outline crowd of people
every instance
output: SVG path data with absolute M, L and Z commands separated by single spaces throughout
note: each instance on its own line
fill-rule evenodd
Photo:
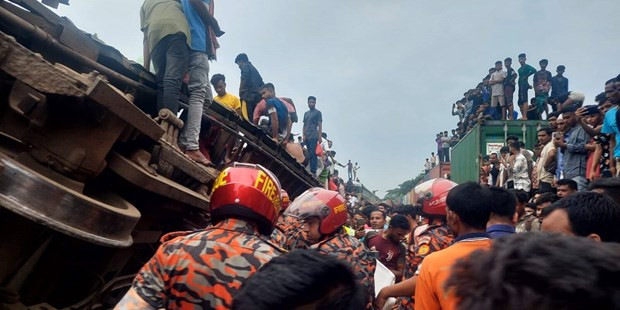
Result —
M 569 183 L 558 185 L 558 194 L 546 193 L 538 196 L 530 203 L 527 192 L 471 182 L 458 185 L 447 179 L 434 179 L 421 184 L 417 190 L 420 198 L 415 205 L 371 204 L 345 200 L 338 192 L 320 188 L 311 188 L 291 201 L 272 172 L 258 165 L 234 163 L 220 173 L 213 187 L 210 208 L 213 225 L 197 231 L 171 233 L 162 237 L 162 245 L 138 273 L 130 289 L 118 304 L 116 309 L 144 309 L 200 307 L 206 309 L 383 309 L 390 298 L 398 298 L 391 307 L 397 309 L 578 309 L 594 306 L 598 309 L 620 308 L 620 283 L 614 280 L 620 270 L 620 178 L 601 178 L 591 183 L 587 191 L 578 191 Z M 375 280 L 379 263 L 392 272 L 395 283 L 375 292 Z
M 151 62 L 154 66 L 158 88 L 157 110 L 168 110 L 176 115 L 179 111 L 179 102 L 182 86 L 185 82 L 189 94 L 187 119 L 180 135 L 178 147 L 191 159 L 204 166 L 213 166 L 208 149 L 208 137 L 200 136 L 203 111 L 215 103 L 236 112 L 242 119 L 259 127 L 278 145 L 282 147 L 326 187 L 335 190 L 342 190 L 347 183 L 360 182 L 356 175 L 360 167 L 357 163 L 340 164 L 335 158 L 337 153 L 332 149 L 333 143 L 323 130 L 323 120 L 321 111 L 316 108 L 317 99 L 314 95 L 307 98 L 308 109 L 302 118 L 303 128 L 296 141 L 292 129 L 293 124 L 298 122 L 297 109 L 291 98 L 276 95 L 276 86 L 272 83 L 265 83 L 259 71 L 244 52 L 236 56 L 235 63 L 240 69 L 239 97 L 231 94 L 227 88 L 226 77 L 219 73 L 213 74 L 209 80 L 209 60 L 216 60 L 216 52 L 219 47 L 218 38 L 224 34 L 214 16 L 214 2 L 199 0 L 145 0 L 141 10 L 141 28 L 144 34 L 144 66 L 149 71 Z M 337 165 L 348 169 L 348 182 L 343 180 L 335 169 Z M 212 86 L 215 91 L 216 96 L 212 96 Z M 229 164 L 225 162 L 216 165 Z
M 229 163 L 214 181 L 210 197 L 211 225 L 198 231 L 166 233 L 153 257 L 142 267 L 116 309 L 202 308 L 214 309 L 383 309 L 389 298 L 396 298 L 395 309 L 620 309 L 620 283 L 615 280 L 620 270 L 620 180 L 617 176 L 620 154 L 617 105 L 620 101 L 620 78 L 607 81 L 604 93 L 597 97 L 598 106 L 581 107 L 584 95 L 569 90 L 561 65 L 555 78 L 545 69 L 548 61 L 541 61 L 540 72 L 527 65 L 525 54 L 519 55 L 520 68 L 517 75 L 506 58 L 506 72 L 499 61 L 476 88 L 469 91 L 456 105 L 460 128 L 437 135 L 437 156 L 433 153 L 427 166 L 450 161 L 450 149 L 476 122 L 486 119 L 515 119 L 512 96 L 518 84 L 521 119 L 539 119 L 544 111 L 550 124 L 538 132 L 539 143 L 534 151 L 525 150 L 517 137 L 510 137 L 500 154 L 491 154 L 482 166 L 480 182 L 457 183 L 441 178 L 428 181 L 415 188 L 420 198 L 415 205 L 370 204 L 348 194 L 335 166 L 348 168 L 348 185 L 358 181 L 358 163 L 340 164 L 323 128 L 321 112 L 316 109 L 316 97 L 309 96 L 301 135 L 296 142 L 290 128 L 297 118 L 294 102 L 287 97 L 277 97 L 274 84 L 264 82 L 246 54 L 239 54 L 235 61 L 241 71 L 240 99 L 226 92 L 226 77 L 217 73 L 210 78 L 218 96 L 211 100 L 208 61 L 215 58 L 218 37 L 224 34 L 213 16 L 213 1 L 193 0 L 145 0 L 140 19 L 145 36 L 145 67 L 153 60 L 158 83 L 158 108 L 177 113 L 181 84 L 188 73 L 189 111 L 180 146 L 190 158 L 208 166 L 211 162 L 199 149 L 200 120 L 203 110 L 212 100 L 239 113 L 242 118 L 260 127 L 326 185 L 309 189 L 291 202 L 275 174 L 260 165 Z M 375 292 L 375 272 L 379 263 L 392 272 L 395 283 Z M 534 75 L 535 98 L 528 99 L 530 75 Z

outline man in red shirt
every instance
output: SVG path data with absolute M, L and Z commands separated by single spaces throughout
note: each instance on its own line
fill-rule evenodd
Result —
M 366 244 L 370 250 L 378 252 L 378 260 L 390 270 L 396 276 L 396 282 L 400 282 L 402 278 L 405 265 L 406 248 L 401 242 L 407 235 L 410 232 L 411 228 L 409 221 L 404 215 L 396 215 L 391 220 L 387 230 L 383 230 L 373 237 L 367 239 Z

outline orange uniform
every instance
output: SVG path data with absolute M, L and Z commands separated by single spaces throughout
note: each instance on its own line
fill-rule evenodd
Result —
M 416 284 L 415 295 L 415 309 L 425 310 L 448 309 L 456 309 L 457 301 L 455 297 L 450 292 L 446 292 L 444 288 L 444 283 L 449 276 L 451 266 L 459 259 L 468 255 L 474 251 L 480 249 L 485 249 L 491 247 L 491 241 L 486 233 L 474 233 L 462 236 L 456 239 L 454 244 L 443 250 L 428 255 L 424 260 L 421 266 Z
M 153 257 L 140 271 L 134 280 L 132 287 L 143 300 L 153 307 L 171 309 L 230 309 L 232 305 L 233 295 L 247 278 L 253 274 L 263 265 L 273 258 L 281 254 L 281 250 L 266 242 L 253 225 L 246 221 L 230 218 L 222 221 L 213 226 L 199 232 L 174 233 L 163 236 L 161 245 Z

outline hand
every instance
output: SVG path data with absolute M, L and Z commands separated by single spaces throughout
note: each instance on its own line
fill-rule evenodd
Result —
M 575 114 L 578 120 L 580 120 L 584 117 L 586 116 L 587 110 L 585 107 L 578 108 Z
M 386 302 L 389 297 L 385 292 L 385 288 L 381 290 L 375 299 L 375 309 L 380 310 L 382 310 L 385 305 Z
M 530 85 L 528 85 L 528 89 L 532 89 L 533 87 Z
M 322 137 L 320 137 L 319 136 L 318 141 L 319 144 L 322 143 Z
M 279 144 L 278 138 L 276 137 L 271 139 L 273 140 L 271 141 L 273 141 L 277 144 Z

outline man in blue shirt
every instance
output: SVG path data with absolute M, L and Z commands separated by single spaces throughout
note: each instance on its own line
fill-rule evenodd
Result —
M 490 187 L 490 189 L 494 202 L 491 209 L 491 214 L 487 223 L 487 227 L 486 232 L 494 239 L 507 235 L 515 234 L 515 226 L 518 216 L 516 212 L 516 197 L 514 194 L 503 188 L 497 187 Z
M 288 140 L 290 135 L 292 124 L 287 107 L 275 96 L 275 87 L 271 82 L 263 85 L 260 89 L 261 96 L 266 101 L 266 105 L 268 112 L 271 131 L 270 135 L 275 143 L 286 143 Z
M 211 15 L 207 7 L 209 0 L 181 0 L 183 9 L 189 25 L 191 38 L 189 64 L 188 70 L 189 74 L 189 79 L 188 88 L 190 97 L 189 102 L 188 117 L 180 137 L 179 143 L 186 151 L 186 155 L 190 158 L 201 164 L 208 166 L 213 164 L 199 151 L 199 135 L 201 127 L 201 120 L 205 102 L 208 101 L 209 106 L 213 99 L 209 79 L 209 57 L 208 52 L 212 49 L 208 48 L 209 18 Z
M 620 103 L 620 86 L 617 78 L 606 81 L 605 90 L 606 96 L 611 99 L 612 103 L 617 106 L 610 109 L 605 115 L 602 128 L 601 129 L 601 133 L 610 135 L 610 150 L 612 150 L 610 161 L 610 169 L 613 175 L 617 177 L 620 176 L 620 144 L 618 140 L 620 133 L 617 122 L 619 110 L 617 105 Z

